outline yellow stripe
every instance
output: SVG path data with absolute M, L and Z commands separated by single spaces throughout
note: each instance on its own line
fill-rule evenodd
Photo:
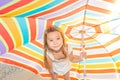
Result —
M 22 12 L 31 11 L 29 10 L 34 9 L 44 5 L 45 4 L 49 3 L 51 0 L 46 0 L 42 1 L 40 0 L 36 0 L 31 3 L 29 3 L 29 4 L 22 7 L 18 9 L 13 11 L 10 13 L 8 13 L 2 16 L 14 16 L 24 13 Z
M 99 64 L 86 64 L 86 68 L 89 69 L 102 69 L 111 68 L 115 68 L 115 67 L 113 63 L 101 63 Z M 80 69 L 84 68 L 84 65 L 83 64 L 79 64 L 73 63 L 72 66 L 77 69 L 82 68 Z
M 119 60 L 116 64 L 118 68 L 119 70 L 120 68 L 120 62 Z
M 31 49 L 28 48 L 24 46 L 20 47 L 17 48 L 17 49 L 22 52 L 28 55 L 40 60 L 43 61 L 43 55 L 41 55 L 41 54 L 36 52 Z
M 22 37 L 20 36 L 20 32 L 17 27 L 18 27 L 15 22 L 12 18 L 3 18 L 1 19 L 5 21 L 3 22 L 5 22 L 7 26 L 6 25 L 6 30 L 10 32 L 8 33 L 10 33 L 15 46 L 16 47 L 20 46 L 21 44 L 22 46 Z

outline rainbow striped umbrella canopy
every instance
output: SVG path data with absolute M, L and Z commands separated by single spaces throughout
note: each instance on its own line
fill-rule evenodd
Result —
M 86 78 L 90 80 L 119 80 L 120 78 L 120 23 L 120 12 L 119 7 L 120 0 L 42 0 L 1 0 L 0 3 L 0 62 L 3 62 L 9 64 L 18 66 L 31 71 L 36 74 L 40 74 L 41 76 L 49 78 L 50 76 L 47 71 L 44 67 L 43 62 L 43 52 L 44 48 L 43 41 L 43 36 L 44 30 L 50 26 L 50 25 L 54 25 L 57 27 L 61 28 L 64 34 L 65 34 L 65 38 L 66 42 L 72 46 L 74 50 L 79 51 L 83 50 L 82 45 L 86 45 L 84 49 L 87 53 L 87 59 L 85 60 L 86 64 Z M 73 62 L 71 71 L 70 76 L 72 80 L 84 79 L 84 64 L 85 63 L 81 62 L 79 63 L 74 63 Z M 63 76 L 59 76 L 60 80 Z

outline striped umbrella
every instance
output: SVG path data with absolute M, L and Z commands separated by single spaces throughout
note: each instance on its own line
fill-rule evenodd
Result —
M 87 58 L 85 61 L 86 65 L 84 65 L 84 62 L 77 63 L 73 63 L 71 71 L 70 76 L 72 80 L 85 79 L 96 80 L 100 79 L 101 80 L 119 80 L 120 78 L 120 46 L 119 48 L 120 40 L 120 10 L 118 9 L 120 4 L 119 0 L 43 0 L 45 1 L 37 0 L 3 0 L 1 1 L 0 2 L 0 34 L 0 62 L 8 63 L 9 64 L 18 66 L 31 71 L 36 74 L 40 73 L 41 76 L 49 78 L 49 75 L 43 64 L 43 48 L 44 50 L 43 41 L 43 34 L 46 27 L 47 29 L 50 25 L 54 25 L 62 29 L 62 30 L 65 35 L 65 39 L 67 43 L 71 45 L 74 51 L 80 51 L 85 50 L 87 53 Z M 63 77 L 59 76 L 60 80 Z M 82 46 L 85 45 L 85 48 Z

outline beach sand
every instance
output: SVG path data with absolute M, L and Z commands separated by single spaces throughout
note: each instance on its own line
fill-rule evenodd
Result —
M 29 71 L 19 67 L 7 64 L 3 63 L 0 63 L 0 80 L 48 80 L 50 79 L 46 79 L 44 78 L 39 75 L 33 73 Z

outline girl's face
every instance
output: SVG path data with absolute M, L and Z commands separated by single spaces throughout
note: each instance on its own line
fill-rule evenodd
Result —
M 59 51 L 63 45 L 63 39 L 60 33 L 61 32 L 55 31 L 53 32 L 51 32 L 47 34 L 47 41 L 48 47 L 54 51 Z

